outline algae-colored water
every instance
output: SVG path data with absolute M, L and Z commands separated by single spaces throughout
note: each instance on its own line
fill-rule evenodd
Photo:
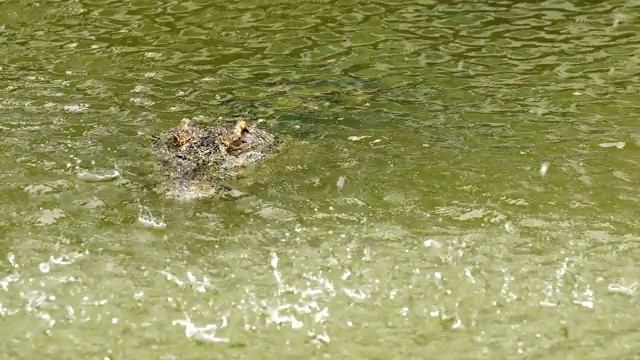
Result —
M 283 359 L 292 358 L 377 359 L 631 359 L 640 357 L 637 281 L 640 275 L 638 145 L 640 47 L 639 2 L 499 1 L 77 1 L 6 1 L 0 3 L 0 128 L 0 200 L 0 359 Z M 248 194 L 238 200 L 181 202 L 165 199 L 152 191 L 157 177 L 149 139 L 188 117 L 204 122 L 231 115 L 267 120 L 263 123 L 289 140 L 278 155 L 254 167 L 232 186 Z

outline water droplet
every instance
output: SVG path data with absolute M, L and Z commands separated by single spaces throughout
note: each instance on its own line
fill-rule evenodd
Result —
M 509 234 L 514 234 L 515 232 L 515 226 L 510 222 L 506 222 L 504 225 L 505 231 Z
M 348 140 L 353 141 L 358 141 L 366 138 L 370 138 L 372 136 L 365 135 L 363 136 L 350 136 L 349 135 Z
M 7 256 L 9 263 L 15 268 L 19 267 L 19 266 L 15 261 L 15 254 L 11 253 L 10 252 Z
M 615 147 L 619 149 L 621 149 L 625 147 L 626 143 L 624 142 L 614 142 L 612 143 L 603 143 L 599 144 L 599 146 L 604 148 Z
M 424 242 L 424 246 L 428 248 L 428 247 L 439 248 L 440 248 L 440 244 L 438 241 L 431 239 L 426 239 Z
M 277 269 L 278 265 L 279 259 L 276 253 L 274 252 L 272 252 L 271 257 L 271 265 L 273 269 Z
M 540 171 L 540 175 L 543 177 L 545 177 L 549 168 L 550 164 L 549 162 L 544 162 L 541 164 Z

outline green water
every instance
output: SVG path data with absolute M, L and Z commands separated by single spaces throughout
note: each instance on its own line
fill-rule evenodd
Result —
M 0 359 L 271 359 L 316 358 L 355 359 L 618 359 L 640 358 L 637 282 L 640 268 L 638 145 L 640 46 L 637 1 L 586 2 L 439 1 L 75 1 L 0 1 L 1 214 L 0 219 Z M 248 196 L 232 201 L 175 202 L 151 191 L 157 179 L 149 139 L 187 117 L 205 122 L 233 114 L 265 120 L 264 125 L 288 139 L 282 152 L 248 171 L 247 177 L 232 184 Z M 114 174 L 121 175 L 112 181 L 88 182 L 82 174 Z

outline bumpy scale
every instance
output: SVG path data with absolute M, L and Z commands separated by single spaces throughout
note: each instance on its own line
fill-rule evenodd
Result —
M 180 123 L 180 124 L 173 135 L 173 142 L 174 146 L 178 147 L 182 147 L 191 142 L 197 139 L 197 135 L 195 130 L 191 126 L 191 120 L 187 118 L 183 118 Z
M 222 151 L 233 150 L 231 151 L 242 149 L 244 142 L 243 135 L 245 131 L 249 133 L 249 128 L 247 122 L 243 120 L 239 120 L 233 130 L 227 130 L 222 133 L 218 138 L 216 142 Z

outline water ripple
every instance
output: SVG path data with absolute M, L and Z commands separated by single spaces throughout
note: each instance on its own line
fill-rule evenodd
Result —
M 0 3 L 0 80 L 3 141 L 0 145 L 2 178 L 4 278 L 0 279 L 0 320 L 19 326 L 5 326 L 6 350 L 19 358 L 38 357 L 63 345 L 97 358 L 176 357 L 183 354 L 209 356 L 212 348 L 193 346 L 194 341 L 212 342 L 218 352 L 236 357 L 240 348 L 252 353 L 306 356 L 310 353 L 352 357 L 417 358 L 454 347 L 470 356 L 492 358 L 608 351 L 607 356 L 625 355 L 626 329 L 637 328 L 634 311 L 639 253 L 636 210 L 640 199 L 634 167 L 639 164 L 637 125 L 638 30 L 634 2 L 506 1 L 265 1 L 80 1 Z M 222 115 L 261 117 L 290 137 L 282 154 L 252 170 L 251 176 L 236 183 L 250 195 L 234 201 L 174 205 L 145 190 L 155 175 L 147 140 L 185 115 L 207 123 Z M 53 341 L 37 349 L 31 345 L 44 339 Z

